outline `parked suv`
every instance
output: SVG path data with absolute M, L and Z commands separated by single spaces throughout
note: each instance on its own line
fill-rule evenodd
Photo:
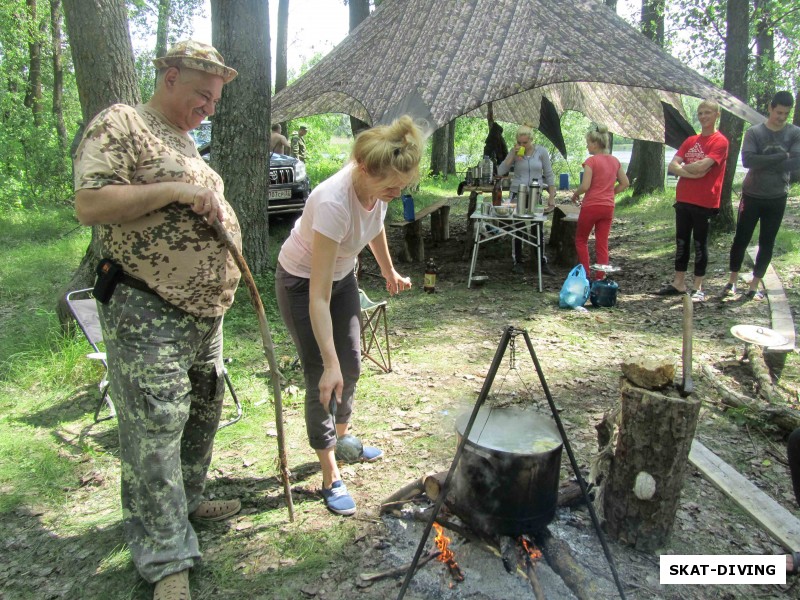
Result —
M 273 152 L 270 156 L 270 177 L 267 206 L 269 215 L 276 215 L 302 212 L 309 194 L 310 187 L 304 163 L 296 158 Z M 200 126 L 191 132 L 200 153 L 207 162 L 210 158 L 211 121 L 204 121 Z

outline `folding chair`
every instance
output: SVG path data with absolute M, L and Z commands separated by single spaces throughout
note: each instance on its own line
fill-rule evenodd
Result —
M 361 356 L 370 360 L 382 370 L 387 373 L 392 371 L 388 331 L 388 324 L 386 312 L 387 301 L 373 302 L 362 289 L 359 289 L 361 312 Z M 381 342 L 380 335 L 381 320 L 383 325 L 383 342 Z
M 94 415 L 94 421 L 99 422 L 113 418 L 115 414 L 114 406 L 109 394 L 108 367 L 105 352 L 101 351 L 100 346 L 103 342 L 103 338 L 95 299 L 91 296 L 92 288 L 88 288 L 70 292 L 65 296 L 66 303 L 73 317 L 93 350 L 92 353 L 87 354 L 87 358 L 100 361 L 105 369 L 99 385 L 101 396 Z M 243 410 L 240 402 L 236 394 L 226 368 L 223 365 L 223 373 L 226 384 L 235 404 L 237 415 L 228 421 L 219 424 L 218 430 L 237 422 L 242 418 Z M 108 406 L 110 414 L 102 418 L 98 416 L 104 405 Z M 224 364 L 230 364 L 231 359 L 224 359 Z

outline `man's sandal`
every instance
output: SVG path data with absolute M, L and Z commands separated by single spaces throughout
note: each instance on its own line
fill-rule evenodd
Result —
M 189 585 L 189 571 L 187 569 L 176 573 L 170 574 L 156 582 L 154 590 L 153 600 L 191 600 Z
M 238 513 L 241 509 L 241 502 L 237 499 L 231 500 L 224 500 L 202 501 L 197 508 L 190 514 L 190 518 L 197 520 L 208 521 L 220 521 L 230 517 Z
M 800 573 L 800 552 L 793 552 L 789 555 L 792 557 L 793 566 L 791 569 L 787 569 L 787 573 L 792 574 Z

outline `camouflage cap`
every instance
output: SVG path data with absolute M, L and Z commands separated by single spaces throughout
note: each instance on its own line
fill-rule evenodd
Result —
M 222 56 L 213 46 L 193 40 L 185 40 L 176 43 L 173 47 L 169 49 L 166 55 L 153 60 L 154 65 L 158 70 L 170 67 L 184 67 L 202 71 L 223 77 L 223 83 L 228 83 L 239 74 L 236 70 L 225 65 Z

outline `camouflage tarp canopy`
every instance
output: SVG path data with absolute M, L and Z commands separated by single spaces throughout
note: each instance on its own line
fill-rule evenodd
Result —
M 492 101 L 495 120 L 534 124 L 559 145 L 542 114 L 556 116 L 566 110 L 577 110 L 616 133 L 633 138 L 673 143 L 685 135 L 680 95 L 714 99 L 733 114 L 756 124 L 764 117 L 655 45 L 598 0 L 574 0 L 565 3 L 548 0 L 385 0 L 377 10 L 315 66 L 272 99 L 272 122 L 277 122 L 314 114 L 334 112 L 349 114 L 370 124 L 385 123 L 404 113 L 428 121 L 433 130 L 461 115 L 480 116 Z

